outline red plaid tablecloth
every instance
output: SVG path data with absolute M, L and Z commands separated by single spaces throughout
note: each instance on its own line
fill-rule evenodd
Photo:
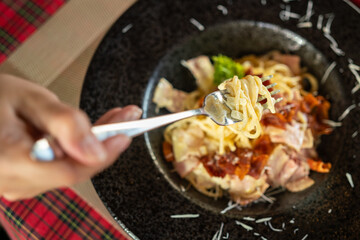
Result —
M 28 200 L 13 202 L 0 198 L 0 224 L 5 228 L 12 239 L 49 239 L 53 240 L 60 239 L 66 240 L 71 239 L 106 239 L 110 240 L 115 239 L 125 240 L 126 238 L 114 227 L 75 193 L 70 188 L 63 188 L 51 191 L 32 199 Z M 67 0 L 0 0 L 0 63 L 2 62 L 43 23 L 61 7 Z

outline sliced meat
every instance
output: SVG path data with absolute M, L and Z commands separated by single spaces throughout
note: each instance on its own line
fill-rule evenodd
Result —
M 185 108 L 185 98 L 186 100 L 188 94 L 187 93 L 180 90 L 174 89 L 172 85 L 164 78 L 162 78 L 159 82 L 155 90 L 153 101 L 157 106 L 159 108 L 166 108 L 168 111 L 173 112 L 179 112 L 184 110 Z
M 207 56 L 202 55 L 197 57 L 186 61 L 182 61 L 182 64 L 187 68 L 188 68 L 193 75 L 196 80 L 196 83 L 199 88 L 206 93 L 210 92 L 214 87 L 213 80 L 214 72 L 214 68 L 210 60 Z
M 300 179 L 299 180 L 287 183 L 285 186 L 289 191 L 293 192 L 297 192 L 302 191 L 308 188 L 314 184 L 314 180 L 309 177 L 305 177 Z
M 184 177 L 194 170 L 198 165 L 200 162 L 198 158 L 194 156 L 189 156 L 188 158 L 182 161 L 178 162 L 173 162 L 174 167 L 178 174 L 182 177 Z
M 276 52 L 273 54 L 273 58 L 274 60 L 279 62 L 288 66 L 294 75 L 299 75 L 300 73 L 300 57 L 296 55 L 284 54 L 278 53 L 280 52 Z

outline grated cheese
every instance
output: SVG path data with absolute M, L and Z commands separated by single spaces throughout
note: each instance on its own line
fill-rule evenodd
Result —
M 304 21 L 307 22 L 305 21 L 310 21 L 311 16 L 313 15 L 312 11 L 313 7 L 313 2 L 310 0 L 308 2 L 305 18 L 304 16 Z
M 326 24 L 324 28 L 323 27 L 323 32 L 329 34 L 331 33 L 331 26 L 335 16 L 333 15 L 335 14 L 329 14 L 329 16 Z
M 129 31 L 133 26 L 132 24 L 129 24 L 122 29 L 122 33 L 125 33 Z
M 312 23 L 310 22 L 301 22 L 297 24 L 297 27 L 300 28 L 311 28 L 312 27 Z
M 289 222 L 289 223 L 294 224 L 296 222 L 294 220 L 296 219 L 292 218 Z
M 328 119 L 324 119 L 323 122 L 324 123 L 332 127 L 341 127 L 342 125 L 342 123 L 340 122 L 336 122 Z
M 317 28 L 319 31 L 322 27 L 323 17 L 323 15 L 319 15 L 318 18 L 317 24 Z
M 360 87 L 360 77 L 358 71 L 360 71 L 360 66 L 359 66 L 355 64 L 354 64 L 352 59 L 348 59 L 349 63 L 348 66 L 350 70 L 354 76 L 356 80 L 359 83 L 352 89 L 352 93 L 355 93 Z
M 261 0 L 261 4 L 264 5 L 268 4 L 267 3 L 267 0 Z
M 305 240 L 308 236 L 308 234 L 307 234 L 300 240 Z
M 194 18 L 190 18 L 190 22 L 196 27 L 199 29 L 197 30 L 203 31 L 205 28 L 202 24 L 195 19 Z
M 329 209 L 328 211 L 329 215 L 332 211 L 332 209 Z
M 296 232 L 300 229 L 296 228 L 294 231 L 294 234 L 296 234 Z
M 354 188 L 354 184 L 352 179 L 352 175 L 350 173 L 346 173 L 346 176 L 349 183 L 352 188 Z
M 342 0 L 346 3 L 352 8 L 360 14 L 360 9 L 353 3 L 349 0 Z
M 283 230 L 282 229 L 278 229 L 273 227 L 270 221 L 268 221 L 268 225 L 271 230 L 277 232 L 282 232 Z
M 345 54 L 339 47 L 338 49 L 338 45 L 334 38 L 328 33 L 325 32 L 324 35 L 330 42 L 330 47 L 336 54 L 340 56 L 344 56 Z
M 236 203 L 232 204 L 227 206 L 229 207 L 227 207 L 220 212 L 222 214 L 223 214 L 232 209 L 238 206 L 238 204 Z
M 268 239 L 262 236 L 261 237 L 262 240 L 266 240 Z
M 285 223 L 283 221 L 282 225 L 282 229 L 286 230 L 285 229 Z
M 241 219 L 248 221 L 255 221 L 255 218 L 249 217 L 244 217 Z
M 256 236 L 260 236 L 260 234 L 256 232 L 252 233 Z
M 229 233 L 227 231 L 226 236 L 223 236 L 223 239 L 228 239 L 229 237 Z
M 217 5 L 217 9 L 222 12 L 223 15 L 227 15 L 228 13 L 228 11 L 226 7 L 222 5 Z
M 219 232 L 217 239 L 217 240 L 221 240 L 219 239 L 221 238 L 224 225 L 224 223 L 221 223 L 220 229 Z
M 169 217 L 174 218 L 197 218 L 201 215 L 199 214 L 180 214 L 178 215 L 172 215 Z
M 290 18 L 299 19 L 300 17 L 300 15 L 296 13 L 291 12 L 291 7 L 288 5 L 286 5 L 285 8 L 285 10 L 280 11 L 279 16 L 279 17 L 282 21 L 286 21 L 290 19 Z
M 248 231 L 252 231 L 254 229 L 252 227 L 248 225 L 236 220 L 235 222 L 236 224 L 241 226 Z
M 352 134 L 352 138 L 354 138 L 358 135 L 358 131 L 356 131 Z
M 257 223 L 261 223 L 269 221 L 273 218 L 271 217 L 265 217 L 267 218 L 262 218 L 255 221 Z
M 354 104 L 351 105 L 339 116 L 338 121 L 342 121 L 351 111 L 352 110 L 357 106 Z
M 327 69 L 324 74 L 321 80 L 321 84 L 324 84 L 331 72 L 334 68 L 336 66 L 336 62 L 332 62 Z

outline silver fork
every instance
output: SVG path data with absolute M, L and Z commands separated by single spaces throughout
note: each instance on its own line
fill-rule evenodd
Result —
M 220 122 L 205 110 L 208 99 L 213 98 L 227 108 L 225 101 L 224 95 L 221 91 L 216 91 L 205 96 L 203 107 L 196 109 L 175 113 L 144 119 L 133 121 L 110 124 L 100 125 L 92 127 L 92 131 L 98 140 L 102 141 L 119 134 L 123 134 L 131 137 L 135 137 L 146 132 L 183 119 L 201 115 L 208 115 L 213 121 L 219 125 L 226 126 L 241 121 L 232 118 L 229 113 L 224 117 L 224 121 Z M 43 138 L 36 141 L 33 146 L 31 153 L 32 158 L 39 161 L 48 162 L 55 159 L 55 155 L 53 150 L 49 141 L 53 141 L 51 137 L 49 138 Z M 272 76 L 262 77 L 262 82 L 270 80 Z M 278 93 L 279 89 L 271 92 L 272 96 Z M 268 89 L 274 87 L 276 83 L 267 86 Z M 282 98 L 276 99 L 276 103 L 282 100 Z M 258 101 L 259 102 L 266 98 L 259 98 Z

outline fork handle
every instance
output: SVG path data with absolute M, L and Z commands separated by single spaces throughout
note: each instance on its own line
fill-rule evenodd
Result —
M 123 134 L 129 137 L 135 137 L 153 129 L 169 124 L 176 121 L 194 116 L 206 114 L 202 108 L 197 109 L 185 111 L 177 113 L 170 114 L 144 119 L 133 121 L 102 125 L 94 126 L 91 130 L 97 138 L 98 140 L 103 141 L 109 138 L 119 134 Z M 31 156 L 34 159 L 38 161 L 47 162 L 51 161 L 55 159 L 55 155 L 53 150 L 50 145 L 48 138 L 43 138 L 36 141 L 32 147 Z

